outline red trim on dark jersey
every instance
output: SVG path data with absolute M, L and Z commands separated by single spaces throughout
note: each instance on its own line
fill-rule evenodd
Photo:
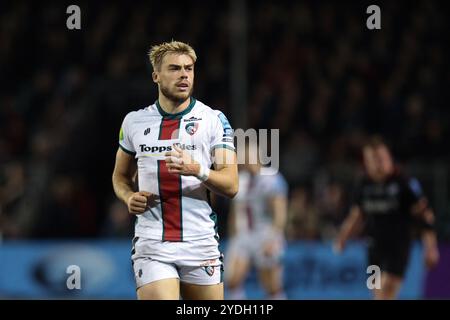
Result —
M 181 176 L 179 175 L 169 173 L 164 160 L 158 160 L 158 176 L 160 197 L 161 201 L 163 224 L 163 241 L 182 241 L 182 224 L 181 183 Z M 159 140 L 168 140 L 177 138 L 179 133 L 175 133 L 177 129 L 178 131 L 181 119 L 163 119 L 160 128 Z

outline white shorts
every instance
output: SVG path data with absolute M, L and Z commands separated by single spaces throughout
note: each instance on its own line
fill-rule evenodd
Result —
M 199 285 L 212 285 L 221 283 L 223 280 L 223 257 L 218 248 L 218 241 L 213 237 L 194 241 L 172 242 L 136 237 L 133 239 L 132 262 L 137 288 L 155 281 L 171 278 L 177 278 L 182 282 Z
M 275 234 L 270 227 L 264 228 L 265 227 L 252 231 L 240 233 L 230 239 L 228 245 L 226 256 L 230 259 L 238 257 L 248 259 L 258 268 L 269 268 L 280 264 L 285 250 L 285 240 L 283 236 L 279 234 Z M 272 243 L 274 246 L 273 254 L 269 255 L 265 254 L 264 247 L 268 243 Z

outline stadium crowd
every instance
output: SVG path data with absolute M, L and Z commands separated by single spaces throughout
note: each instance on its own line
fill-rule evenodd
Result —
M 125 114 L 153 103 L 157 95 L 151 76 L 151 67 L 146 55 L 151 44 L 176 39 L 190 43 L 197 50 L 196 79 L 194 96 L 225 112 L 232 123 L 240 115 L 231 113 L 230 84 L 230 61 L 232 22 L 228 3 L 218 10 L 214 2 L 183 3 L 175 8 L 166 8 L 162 2 L 81 2 L 82 30 L 68 30 L 65 25 L 67 16 L 64 5 L 16 2 L 0 2 L 0 204 L 0 233 L 4 238 L 107 237 L 131 236 L 133 222 L 124 205 L 116 201 L 110 183 L 120 124 Z M 448 171 L 449 149 L 445 142 L 449 134 L 449 70 L 446 60 L 449 55 L 448 24 L 441 2 L 381 2 L 382 30 L 366 29 L 367 14 L 364 6 L 350 2 L 312 2 L 294 1 L 272 2 L 248 1 L 247 6 L 248 107 L 240 112 L 248 114 L 247 127 L 280 129 L 280 148 L 281 170 L 290 185 L 289 227 L 287 231 L 289 239 L 328 239 L 334 236 L 347 211 L 355 178 L 361 173 L 360 147 L 367 134 L 380 133 L 389 141 L 400 163 L 408 168 L 421 168 L 423 182 L 432 204 L 440 192 L 448 200 L 450 177 Z M 439 237 L 450 239 L 449 200 L 437 209 Z M 445 189 L 436 189 L 436 182 L 428 173 L 436 167 L 442 169 Z M 223 234 L 227 211 L 218 209 Z

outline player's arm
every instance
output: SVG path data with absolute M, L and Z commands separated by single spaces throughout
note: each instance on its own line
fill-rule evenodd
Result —
M 268 205 L 269 209 L 272 214 L 272 230 L 274 238 L 271 239 L 280 239 L 283 237 L 287 220 L 287 197 L 284 195 L 280 195 L 278 194 L 273 196 L 268 199 Z M 277 241 L 270 241 L 263 244 L 263 251 L 266 256 L 272 256 L 276 251 L 276 249 L 279 244 Z
M 236 153 L 234 151 L 224 148 L 217 148 L 213 150 L 214 166 L 214 170 L 210 170 L 208 178 L 204 181 L 204 185 L 212 191 L 218 194 L 232 199 L 238 193 L 238 173 Z
M 196 161 L 195 161 L 187 151 L 183 150 L 176 145 L 174 145 L 174 150 L 166 153 L 166 165 L 170 173 L 190 176 L 195 176 L 201 180 L 207 188 L 213 192 L 226 197 L 233 198 L 236 194 L 238 190 L 238 175 L 236 153 L 225 148 L 217 148 L 213 150 L 214 166 L 214 171 L 203 167 Z
M 134 192 L 134 180 L 137 169 L 135 160 L 133 156 L 125 152 L 119 148 L 116 154 L 116 158 L 115 165 L 112 177 L 112 180 L 114 191 L 118 198 L 126 204 L 130 213 L 135 214 L 139 214 L 145 211 L 147 204 L 147 198 L 152 194 L 143 191 L 139 192 Z
M 340 230 L 337 238 L 335 242 L 334 247 L 337 252 L 341 252 L 344 248 L 347 241 L 351 237 L 360 229 L 363 223 L 363 215 L 361 210 L 358 205 L 353 205 L 348 216 L 345 220 Z
M 275 231 L 279 233 L 284 233 L 286 225 L 287 219 L 287 210 L 288 204 L 287 197 L 283 195 L 276 195 L 271 197 L 268 202 L 269 208 L 273 215 L 272 226 Z
M 425 197 L 421 197 L 412 207 L 411 212 L 418 222 L 421 228 L 421 237 L 423 245 L 424 251 L 424 257 L 426 266 L 430 268 L 434 266 L 438 263 L 439 259 L 439 251 L 438 249 L 436 233 L 434 229 L 435 216 L 433 211 L 428 205 L 428 203 Z

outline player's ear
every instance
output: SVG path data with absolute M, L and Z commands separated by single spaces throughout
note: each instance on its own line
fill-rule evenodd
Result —
M 152 74 L 152 78 L 154 83 L 159 83 L 159 74 L 157 72 L 153 71 Z

